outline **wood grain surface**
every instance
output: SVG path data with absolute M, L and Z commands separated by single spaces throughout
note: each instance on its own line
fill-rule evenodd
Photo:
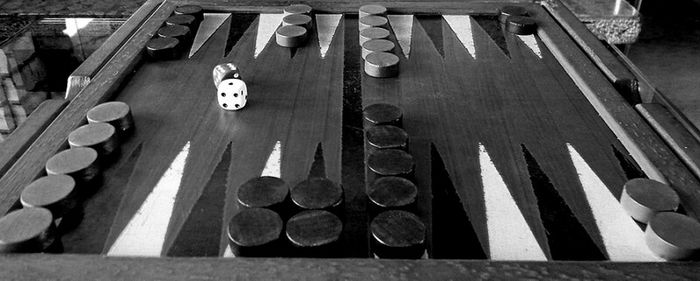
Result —
M 69 102 L 62 100 L 48 100 L 39 105 L 31 115 L 27 119 L 23 125 L 17 128 L 11 135 L 0 144 L 0 174 L 4 174 L 34 141 Z
M 642 103 L 634 106 L 640 113 L 659 134 L 661 137 L 695 175 L 700 178 L 700 144 L 696 138 L 689 132 L 685 128 L 680 121 L 675 118 L 671 112 L 662 105 L 657 103 Z
M 190 153 L 170 221 L 163 251 L 167 252 L 190 214 L 226 147 L 231 143 L 231 158 L 225 182 L 226 193 L 222 221 L 228 221 L 240 208 L 236 198 L 238 186 L 253 177 L 258 176 L 276 141 L 280 141 L 284 152 L 282 159 L 282 178 L 293 185 L 307 177 L 318 143 L 322 143 L 326 177 L 340 182 L 340 123 L 342 84 L 343 40 L 333 40 L 326 59 L 320 59 L 316 33 L 305 47 L 297 50 L 293 57 L 288 49 L 269 44 L 256 59 L 252 56 L 257 24 L 251 24 L 227 57 L 223 57 L 230 24 L 225 23 L 192 58 L 143 64 L 123 88 L 117 99 L 131 105 L 138 132 L 122 146 L 127 155 L 138 146 L 143 146 L 135 163 L 128 165 L 119 163 L 105 173 L 105 178 L 112 178 L 114 174 L 128 173 L 127 190 L 116 181 L 104 184 L 102 190 L 107 194 L 119 194 L 111 200 L 122 201 L 112 209 L 103 211 L 113 217 L 108 236 L 90 236 L 90 230 L 98 227 L 86 225 L 66 236 L 73 242 L 74 251 L 101 252 L 90 245 L 102 244 L 109 245 L 116 239 L 186 142 L 191 142 Z M 220 111 L 217 106 L 210 74 L 214 66 L 224 62 L 235 62 L 246 79 L 251 95 L 246 110 L 234 113 Z M 158 81 L 171 81 L 177 74 L 190 79 L 181 83 L 158 83 Z M 221 245 L 226 245 L 225 231 L 221 225 Z M 88 202 L 85 209 L 93 209 L 92 202 Z M 341 28 L 335 36 L 343 38 Z M 109 220 L 95 224 L 111 224 Z M 297 65 L 307 65 L 300 69 Z M 213 157 L 194 157 L 208 155 Z M 268 67 L 276 63 L 277 67 Z
M 522 4 L 539 27 L 534 35 L 516 35 L 500 28 L 497 12 L 503 3 L 484 2 L 444 3 L 389 2 L 390 13 L 455 13 L 446 18 L 439 14 L 402 18 L 399 40 L 394 25 L 388 28 L 400 66 L 397 77 L 377 79 L 363 73 L 355 2 L 345 1 L 310 4 L 319 12 L 345 12 L 336 28 L 319 25 L 315 16 L 305 45 L 292 49 L 278 46 L 269 30 L 277 29 L 276 15 L 260 15 L 256 12 L 281 12 L 282 3 L 191 1 L 211 11 L 246 11 L 254 14 L 234 13 L 215 29 L 195 54 L 165 61 L 140 61 L 145 45 L 180 1 L 166 1 L 153 12 L 83 89 L 0 179 L 1 206 L 5 211 L 15 204 L 21 188 L 39 175 L 46 160 L 64 145 L 68 132 L 85 123 L 85 113 L 96 104 L 113 99 L 131 105 L 136 131 L 124 140 L 119 157 L 105 169 L 101 189 L 83 204 L 86 216 L 79 226 L 62 237 L 66 254 L 60 256 L 26 255 L 11 260 L 0 255 L 0 268 L 12 276 L 35 265 L 41 269 L 23 274 L 22 278 L 39 278 L 60 264 L 83 279 L 100 273 L 111 278 L 156 278 L 171 274 L 183 279 L 201 277 L 288 279 L 433 279 L 526 277 L 547 279 L 607 277 L 617 279 L 651 278 L 670 272 L 680 279 L 696 276 L 694 263 L 611 263 L 606 261 L 654 260 L 636 252 L 648 250 L 625 242 L 641 231 L 617 203 L 627 179 L 645 176 L 670 183 L 679 194 L 684 208 L 692 217 L 700 213 L 700 185 L 694 175 L 619 93 L 604 70 L 587 56 L 547 11 L 537 4 Z M 227 246 L 227 222 L 242 210 L 237 197 L 239 187 L 252 178 L 274 172 L 292 187 L 311 176 L 324 176 L 341 185 L 346 198 L 340 215 L 344 224 L 338 257 L 369 257 L 367 225 L 371 219 L 365 192 L 374 178 L 365 164 L 371 150 L 363 141 L 362 107 L 378 103 L 394 104 L 403 112 L 401 125 L 410 138 L 407 150 L 416 163 L 411 178 L 417 188 L 414 212 L 425 225 L 428 258 L 468 258 L 482 261 L 425 260 L 421 261 L 286 259 L 207 259 L 225 254 Z M 250 92 L 246 109 L 233 112 L 219 110 L 210 74 L 213 68 L 220 63 L 235 63 Z M 106 254 L 135 227 L 158 229 L 152 240 L 155 259 L 82 256 L 70 254 Z M 164 213 L 155 225 L 134 226 L 134 218 L 148 216 L 149 212 Z M 168 186 L 167 204 L 152 210 L 148 207 L 164 186 Z M 268 167 L 270 155 L 279 155 L 278 169 Z M 512 259 L 546 260 L 550 262 L 493 262 Z M 296 214 L 286 209 L 282 219 Z M 186 256 L 190 259 L 167 258 L 162 256 Z M 323 24 L 332 24 L 330 14 Z
M 204 278 L 220 279 L 271 280 L 335 280 L 459 280 L 466 279 L 481 280 L 531 278 L 542 280 L 582 279 L 593 280 L 611 279 L 616 280 L 695 280 L 700 273 L 700 268 L 697 263 L 678 262 L 660 263 L 603 263 L 581 262 L 497 262 L 442 260 L 416 260 L 336 259 L 278 259 L 158 258 L 120 258 L 91 255 L 51 255 L 34 254 L 30 255 L 0 255 L 0 268 L 8 279 L 54 279 L 59 275 L 65 280 L 80 279 L 144 280 L 151 279 L 190 280 L 200 280 Z
M 394 13 L 444 14 L 497 14 L 502 3 L 533 3 L 529 0 L 509 0 L 505 1 L 493 0 L 475 0 L 455 2 L 453 1 L 438 1 L 434 2 L 417 0 L 419 1 L 412 1 L 380 2 Z M 242 1 L 228 0 L 224 1 L 212 0 L 171 0 L 171 2 L 178 4 L 189 4 L 200 5 L 206 10 L 212 10 L 224 12 L 251 12 L 274 13 L 282 13 L 283 8 L 290 3 L 283 0 L 271 0 L 267 1 L 247 0 Z M 356 14 L 361 6 L 367 3 L 363 2 L 342 0 L 335 1 L 315 0 L 304 2 L 313 7 L 315 12 L 332 13 L 341 13 Z
M 121 48 L 117 54 L 110 59 L 111 63 L 102 68 L 95 77 L 96 81 L 90 84 L 62 111 L 37 139 L 41 145 L 32 145 L 0 179 L 0 192 L 3 196 L 0 206 L 0 213 L 8 210 L 18 198 L 22 187 L 29 183 L 41 173 L 43 163 L 63 146 L 68 135 L 71 131 L 84 123 L 87 111 L 96 105 L 107 100 L 120 88 L 120 84 L 138 63 L 144 51 L 144 46 L 164 20 L 172 13 L 174 5 L 166 3 L 158 9 L 152 17 L 140 27 L 138 32 Z

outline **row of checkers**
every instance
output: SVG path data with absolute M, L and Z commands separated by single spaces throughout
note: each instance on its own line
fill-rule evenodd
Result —
M 397 106 L 379 103 L 367 106 L 363 110 L 367 155 L 368 177 L 369 186 L 367 192 L 370 203 L 372 216 L 379 213 L 371 222 L 372 248 L 375 255 L 381 258 L 419 258 L 423 255 L 425 228 L 418 217 L 410 213 L 415 207 L 417 188 L 411 181 L 415 164 L 412 156 L 408 152 L 409 135 L 402 128 L 402 112 Z M 697 259 L 700 252 L 700 223 L 683 213 L 678 195 L 670 185 L 646 178 L 634 178 L 624 184 L 619 204 L 644 230 L 644 238 L 649 249 L 656 255 L 667 260 L 678 260 Z
M 21 205 L 0 219 L 0 253 L 50 252 L 55 253 L 62 252 L 61 234 L 69 231 L 76 227 L 82 219 L 82 202 L 97 191 L 102 182 L 101 170 L 112 164 L 120 154 L 120 144 L 134 133 L 134 123 L 130 108 L 126 103 L 114 101 L 101 104 L 89 110 L 86 116 L 87 124 L 77 128 L 69 134 L 67 141 L 70 148 L 60 151 L 49 159 L 45 164 L 46 175 L 38 178 L 23 189 L 19 200 Z
M 369 201 L 371 221 L 369 230 L 371 238 L 371 250 L 374 256 L 380 258 L 419 259 L 425 256 L 426 227 L 419 217 L 414 214 L 417 209 L 416 204 L 418 189 L 413 181 L 415 161 L 412 155 L 408 153 L 409 136 L 402 128 L 402 112 L 400 108 L 389 104 L 379 103 L 366 106 L 363 110 L 367 157 L 366 163 L 368 171 L 367 178 L 368 186 L 366 191 Z
M 391 34 L 388 27 L 387 9 L 379 5 L 365 5 L 359 8 L 359 43 L 362 48 L 362 57 L 365 61 L 365 72 L 372 77 L 393 77 L 398 75 L 398 67 L 399 59 L 393 52 L 395 45 L 389 38 Z M 194 5 L 185 5 L 176 7 L 173 15 L 166 20 L 163 27 L 159 29 L 154 37 L 147 43 L 146 48 L 148 55 L 155 60 L 173 59 L 179 57 L 190 45 L 204 16 L 202 7 Z M 283 9 L 284 17 L 281 25 L 276 32 L 276 41 L 279 46 L 292 48 L 303 46 L 307 41 L 310 31 L 313 27 L 313 21 L 311 17 L 312 7 L 304 4 L 292 4 Z M 520 35 L 526 35 L 533 34 L 537 28 L 536 22 L 528 16 L 527 10 L 518 6 L 506 6 L 500 12 L 499 19 L 507 31 Z
M 409 136 L 402 128 L 402 112 L 397 106 L 379 103 L 365 107 L 363 113 L 368 155 L 367 166 L 371 172 L 368 176 L 369 187 L 367 193 L 374 213 L 385 211 L 372 220 L 371 229 L 373 251 L 377 257 L 410 258 L 420 258 L 424 248 L 423 242 L 425 233 L 425 228 L 418 217 L 408 212 L 415 209 L 417 187 L 409 180 L 413 178 L 414 158 L 407 152 Z M 700 223 L 683 213 L 678 195 L 670 185 L 646 178 L 634 178 L 625 183 L 620 200 L 620 205 L 644 230 L 644 238 L 649 249 L 656 255 L 667 260 L 678 260 L 697 259 L 700 252 Z
M 425 228 L 418 217 L 408 212 L 415 209 L 417 187 L 409 180 L 413 178 L 414 158 L 407 152 L 409 136 L 402 128 L 402 114 L 399 108 L 392 105 L 379 103 L 365 107 L 363 113 L 368 155 L 367 166 L 371 172 L 368 176 L 369 187 L 367 193 L 374 213 L 385 211 L 373 219 L 370 227 L 373 251 L 377 257 L 412 258 L 420 258 L 422 253 Z M 644 230 L 644 238 L 649 249 L 657 256 L 667 260 L 696 260 L 700 252 L 700 222 L 686 215 L 680 206 L 680 200 L 678 195 L 670 185 L 646 178 L 634 178 L 624 184 L 619 204 Z
M 278 177 L 262 176 L 251 179 L 239 186 L 236 199 L 241 210 L 232 217 L 227 226 L 228 245 L 233 255 L 239 257 L 308 257 L 323 258 L 342 257 L 341 238 L 345 222 L 344 193 L 341 185 L 325 177 L 311 177 L 291 186 Z M 425 224 L 412 212 L 416 207 L 417 188 L 410 179 L 413 175 L 414 161 L 412 156 L 406 152 L 408 145 L 408 136 L 401 126 L 402 114 L 399 108 L 386 104 L 375 104 L 365 108 L 363 112 L 366 123 L 369 155 L 367 161 L 372 184 L 368 187 L 367 193 L 370 203 L 368 212 L 372 218 L 370 225 L 372 252 L 377 258 L 421 258 L 425 252 Z
M 313 25 L 311 15 L 312 11 L 312 7 L 302 4 L 287 5 L 283 10 L 283 14 L 282 25 L 275 31 L 276 40 L 277 44 L 282 47 L 286 47 L 290 48 L 301 47 L 306 43 Z
M 387 17 L 387 8 L 380 5 L 365 5 L 359 8 L 359 19 L 358 23 L 359 31 L 359 43 L 362 49 L 361 54 L 364 61 L 364 70 L 367 75 L 378 78 L 394 77 L 398 75 L 399 71 L 399 58 L 394 52 L 396 45 L 390 40 L 391 34 Z M 518 6 L 506 6 L 500 10 L 499 20 L 506 31 L 519 35 L 529 35 L 535 33 L 537 29 L 537 25 L 535 21 L 529 17 L 526 9 Z
M 397 77 L 399 70 L 399 57 L 393 53 L 396 45 L 390 40 L 391 33 L 388 27 L 387 10 L 384 6 L 376 5 L 365 5 L 360 7 L 358 24 L 359 32 L 359 43 L 362 49 L 361 54 L 364 61 L 364 70 L 367 75 L 377 78 Z
M 325 178 L 309 178 L 291 188 L 281 179 L 273 177 L 260 177 L 249 180 L 238 188 L 238 203 L 244 209 L 229 221 L 228 236 L 232 252 L 237 256 L 248 256 L 339 257 L 340 252 L 338 243 L 343 227 L 343 190 L 341 186 Z M 418 188 L 412 181 L 416 162 L 408 152 L 409 136 L 402 128 L 402 112 L 395 106 L 381 103 L 367 106 L 363 110 L 367 158 L 367 196 L 369 200 L 371 251 L 378 258 L 418 259 L 425 255 L 426 226 L 415 213 Z M 659 257 L 669 260 L 695 259 L 700 247 L 700 223 L 683 213 L 678 196 L 670 186 L 650 179 L 639 178 L 628 181 L 624 186 L 620 201 L 622 208 L 645 229 L 645 239 L 650 250 Z
M 146 51 L 149 57 L 154 60 L 161 60 L 176 59 L 186 52 L 194 39 L 194 34 L 197 32 L 199 25 L 204 18 L 203 10 L 200 6 L 192 5 L 185 5 L 176 7 L 172 15 L 165 21 L 163 26 L 159 28 L 154 37 L 147 42 L 146 47 Z

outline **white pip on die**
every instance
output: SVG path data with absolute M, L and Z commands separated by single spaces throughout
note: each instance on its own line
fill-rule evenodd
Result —
M 247 87 L 241 76 L 238 68 L 232 63 L 225 63 L 216 66 L 213 70 L 213 77 L 214 83 L 217 88 L 217 98 L 220 108 L 227 110 L 238 110 L 244 107 L 247 101 Z
M 244 81 L 237 79 L 227 79 L 220 82 L 217 88 L 217 96 L 218 102 L 221 108 L 227 110 L 237 110 L 241 109 L 246 105 L 247 101 L 247 87 Z

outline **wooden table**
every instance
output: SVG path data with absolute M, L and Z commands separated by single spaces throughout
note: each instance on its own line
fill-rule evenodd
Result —
M 358 41 L 357 2 L 307 2 L 315 9 L 314 28 L 307 44 L 294 50 L 276 46 L 273 34 L 286 1 L 214 1 L 152 0 L 144 4 L 122 27 L 71 76 L 65 104 L 50 106 L 39 114 L 44 122 L 27 120 L 36 129 L 19 134 L 29 145 L 14 145 L 0 155 L 0 209 L 15 210 L 21 189 L 42 174 L 45 162 L 66 146 L 67 134 L 84 123 L 87 111 L 104 101 L 117 100 L 130 104 L 136 125 L 136 133 L 121 144 L 121 156 L 102 170 L 104 179 L 98 191 L 83 202 L 84 216 L 78 227 L 62 235 L 63 254 L 17 254 L 0 256 L 0 272 L 9 279 L 63 278 L 68 279 L 350 279 L 373 280 L 418 279 L 423 280 L 511 278 L 562 279 L 696 279 L 700 274 L 697 262 L 659 262 L 652 256 L 630 253 L 646 251 L 641 244 L 619 247 L 643 232 L 636 224 L 608 220 L 622 210 L 616 204 L 624 183 L 631 178 L 646 177 L 671 184 L 689 217 L 700 216 L 700 194 L 695 152 L 698 147 L 697 131 L 636 70 L 601 43 L 558 2 L 508 3 L 496 1 L 434 2 L 385 2 L 400 64 L 399 77 L 378 79 L 363 74 Z M 338 259 L 288 258 L 229 258 L 226 234 L 227 222 L 241 210 L 235 194 L 242 183 L 261 174 L 277 176 L 293 185 L 311 176 L 324 176 L 342 185 L 344 192 L 344 225 Z M 365 190 L 372 177 L 364 163 L 369 151 L 364 148 L 362 107 L 384 102 L 400 107 L 415 165 L 412 179 L 418 187 L 415 212 L 427 227 L 427 258 L 419 260 L 370 259 L 369 214 Z M 186 4 L 202 5 L 207 13 L 191 52 L 176 60 L 156 61 L 146 59 L 144 45 L 177 7 Z M 218 109 L 211 74 L 215 64 L 235 62 L 248 86 L 250 102 L 243 110 L 231 112 Z M 497 15 L 504 5 L 524 6 L 539 25 L 535 35 L 520 36 L 501 30 Z M 603 224 L 620 231 L 612 234 Z

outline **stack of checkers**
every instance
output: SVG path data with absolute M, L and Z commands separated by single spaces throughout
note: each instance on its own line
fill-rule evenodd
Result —
M 535 20 L 529 17 L 528 11 L 524 7 L 518 6 L 505 6 L 500 10 L 499 17 L 499 21 L 502 27 L 509 32 L 519 35 L 530 35 L 535 33 L 537 29 L 537 25 Z
M 294 4 L 284 8 L 284 17 L 282 21 L 282 26 L 277 29 L 276 34 L 276 41 L 279 46 L 291 48 L 303 46 L 306 42 L 312 27 L 312 20 L 311 15 L 312 9 L 310 6 L 302 4 Z
M 202 8 L 194 5 L 184 5 L 176 8 L 172 16 L 165 20 L 164 25 L 157 31 L 155 36 L 147 42 L 146 48 L 148 56 L 155 60 L 162 60 L 175 59 L 188 49 L 199 26 L 204 17 Z
M 233 255 L 244 257 L 281 257 L 285 256 L 298 257 L 338 257 L 339 240 L 343 227 L 341 218 L 343 202 L 343 190 L 341 186 L 326 178 L 310 178 L 299 183 L 291 188 L 280 178 L 264 176 L 251 179 L 240 186 L 237 193 L 237 198 L 241 211 L 234 215 L 227 225 L 229 245 Z
M 415 215 L 418 190 L 413 181 L 415 162 L 412 155 L 408 153 L 409 136 L 402 128 L 402 112 L 400 108 L 389 104 L 380 103 L 367 106 L 363 111 L 366 144 L 365 145 L 368 172 L 367 179 L 370 184 L 367 189 L 367 193 L 370 203 L 370 214 L 372 218 L 370 225 L 371 245 L 371 251 L 377 258 L 419 259 L 425 255 L 426 228 L 419 217 Z
M 81 219 L 80 202 L 94 193 L 100 185 L 101 169 L 111 163 L 118 155 L 120 143 L 126 139 L 134 129 L 134 124 L 129 106 L 122 102 L 106 102 L 89 110 L 86 117 L 88 124 L 80 127 L 71 132 L 68 137 L 70 148 L 59 152 L 50 158 L 45 165 L 47 176 L 40 177 L 25 187 L 20 196 L 20 201 L 23 208 L 9 213 L 0 220 L 0 252 L 60 252 L 60 234 L 78 225 Z
M 378 78 L 393 77 L 398 76 L 398 68 L 399 58 L 394 53 L 395 44 L 391 41 L 388 21 L 386 17 L 387 11 L 385 7 L 378 5 L 365 5 L 360 7 L 358 24 L 359 28 L 359 43 L 362 48 L 362 57 L 365 61 L 364 66 L 364 70 L 367 75 Z
M 671 186 L 654 180 L 643 178 L 636 178 L 625 183 L 620 200 L 621 205 L 633 219 L 642 224 L 647 224 L 645 234 L 646 244 L 653 253 L 666 260 L 682 260 L 695 257 L 700 251 L 700 223 L 696 220 L 683 214 L 677 213 L 680 205 L 680 198 Z

